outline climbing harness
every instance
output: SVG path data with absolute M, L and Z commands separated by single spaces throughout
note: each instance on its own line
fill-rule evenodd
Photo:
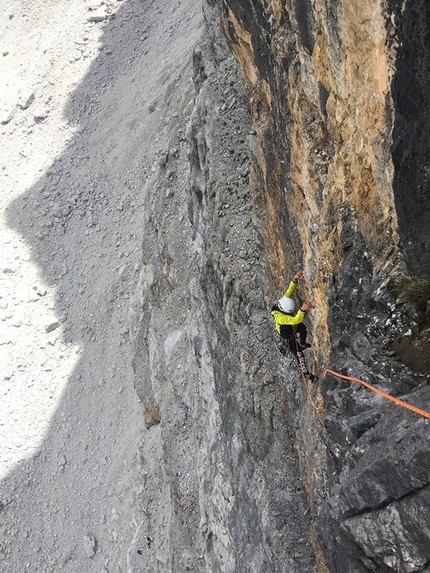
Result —
M 357 382 L 389 400 L 390 400 L 401 406 L 429 419 L 430 419 L 430 413 L 407 403 L 392 396 L 382 391 L 368 383 L 360 379 L 343 375 L 327 368 L 324 373 L 324 378 L 328 372 L 329 373 L 336 377 Z

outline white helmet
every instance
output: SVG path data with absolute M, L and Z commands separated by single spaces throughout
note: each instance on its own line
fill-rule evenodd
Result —
M 281 311 L 290 314 L 294 312 L 295 308 L 295 303 L 292 298 L 284 297 L 278 301 L 278 306 Z

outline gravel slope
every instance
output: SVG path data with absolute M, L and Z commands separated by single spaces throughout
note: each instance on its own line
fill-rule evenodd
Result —
M 1 87 L 0 210 L 0 385 L 0 569 L 9 573 L 27 571 L 128 571 L 126 553 L 142 515 L 138 500 L 142 482 L 136 457 L 143 426 L 142 406 L 133 387 L 128 322 L 129 297 L 134 290 L 140 268 L 142 185 L 158 166 L 170 137 L 170 120 L 164 106 L 186 101 L 192 74 L 189 55 L 200 32 L 201 3 L 192 0 L 107 2 L 100 7 L 81 0 L 43 2 L 11 2 L 1 15 L 0 77 L 8 79 Z

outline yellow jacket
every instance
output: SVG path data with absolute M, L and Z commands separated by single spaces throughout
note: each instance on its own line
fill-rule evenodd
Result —
M 276 324 L 276 329 L 279 334 L 281 334 L 281 325 L 292 325 L 292 332 L 296 332 L 296 325 L 302 322 L 306 314 L 306 312 L 299 309 L 295 316 L 288 314 L 281 311 L 276 307 L 271 312 Z M 290 298 L 296 289 L 298 283 L 291 281 L 289 286 L 287 290 L 284 295 L 284 297 Z

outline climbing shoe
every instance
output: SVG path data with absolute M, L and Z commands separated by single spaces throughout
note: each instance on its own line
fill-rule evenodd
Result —
M 304 350 L 308 348 L 311 348 L 311 344 L 307 343 L 303 344 L 300 344 L 299 347 L 300 350 Z

